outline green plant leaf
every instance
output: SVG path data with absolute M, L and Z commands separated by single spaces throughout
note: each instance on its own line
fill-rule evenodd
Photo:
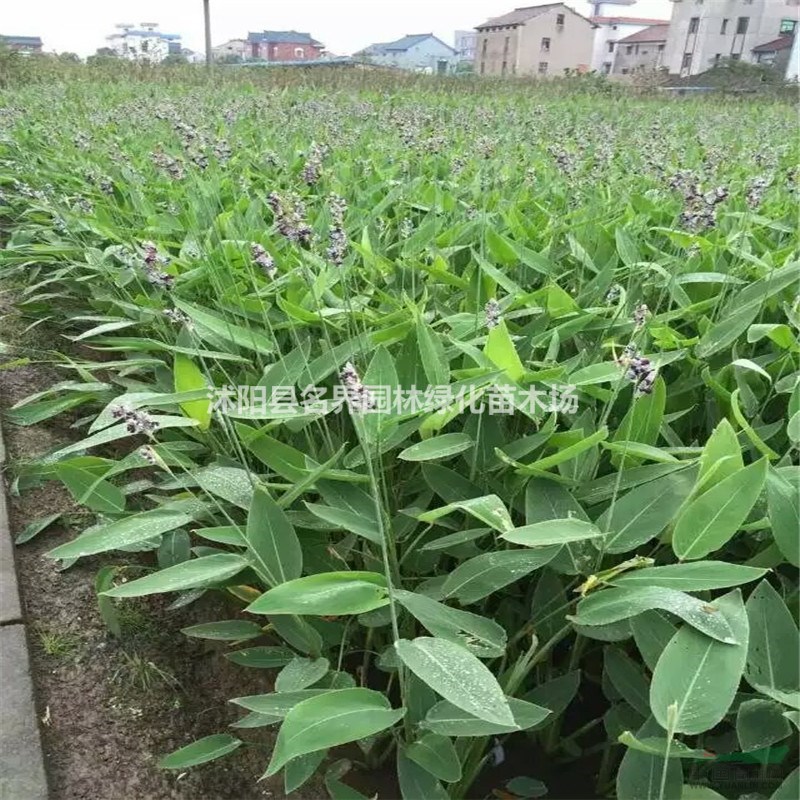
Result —
M 417 518 L 424 522 L 434 522 L 442 517 L 459 510 L 466 512 L 498 531 L 502 532 L 510 530 L 514 527 L 510 516 L 502 500 L 497 495 L 491 494 L 480 497 L 457 501 L 442 507 L 422 513 Z
M 248 515 L 246 534 L 247 548 L 256 572 L 269 585 L 274 586 L 299 577 L 302 573 L 302 552 L 299 540 L 293 526 L 282 509 L 275 502 L 266 490 L 259 488 L 254 492 Z
M 629 731 L 625 731 L 618 738 L 619 742 L 634 750 L 663 758 L 678 759 L 714 759 L 714 754 L 704 750 L 690 748 L 681 742 L 673 739 L 670 743 L 666 738 L 653 736 L 638 738 Z
M 647 567 L 627 572 L 613 578 L 609 582 L 615 586 L 641 586 L 664 587 L 690 592 L 727 588 L 733 587 L 756 580 L 764 576 L 768 570 L 720 561 L 700 561 L 686 564 L 673 564 L 657 567 Z
M 431 461 L 451 457 L 472 447 L 474 443 L 471 437 L 464 433 L 450 433 L 440 435 L 417 443 L 401 451 L 396 457 L 406 461 Z
M 347 571 L 321 573 L 292 580 L 274 587 L 263 594 L 246 608 L 249 613 L 329 616 L 348 614 L 361 614 L 388 604 L 386 580 L 383 575 L 371 572 Z
M 392 709 L 388 700 L 378 692 L 361 688 L 352 688 L 332 691 L 301 701 L 287 713 L 277 737 L 270 762 L 265 773 L 266 778 L 273 775 L 290 760 L 305 754 L 363 739 L 389 728 L 403 717 L 405 709 Z
M 226 620 L 206 623 L 202 623 L 187 627 L 180 631 L 188 637 L 222 641 L 242 641 L 259 637 L 263 634 L 261 626 L 257 623 L 246 620 Z
M 63 515 L 59 512 L 32 521 L 27 524 L 23 530 L 18 533 L 14 541 L 15 545 L 20 545 L 29 541 L 46 529 Z
M 435 704 L 428 712 L 420 727 L 445 736 L 460 737 L 473 737 L 495 735 L 529 729 L 537 726 L 551 714 L 549 709 L 515 698 L 505 697 L 514 718 L 514 725 L 503 725 L 481 719 L 445 700 Z
M 652 672 L 655 668 L 658 659 L 666 646 L 673 637 L 677 631 L 676 627 L 670 622 L 658 611 L 647 611 L 631 619 L 630 624 L 635 642 L 648 669 Z
M 610 682 L 624 700 L 646 718 L 650 713 L 648 696 L 649 686 L 643 671 L 633 660 L 617 647 L 605 647 L 604 666 Z
M 330 665 L 327 658 L 319 658 L 313 659 L 296 657 L 282 668 L 275 681 L 275 691 L 280 692 L 292 692 L 302 690 L 314 685 L 328 673 Z
M 215 465 L 203 468 L 194 473 L 195 478 L 202 489 L 212 495 L 223 499 L 245 510 L 249 509 L 252 502 L 254 491 L 252 480 L 248 472 L 240 468 Z
M 104 479 L 97 477 L 87 470 L 81 469 L 65 464 L 60 464 L 55 467 L 57 476 L 66 486 L 77 503 L 99 513 L 116 514 L 124 512 L 126 504 L 125 496 L 120 489 Z
M 430 325 L 420 319 L 417 323 L 416 330 L 420 356 L 425 376 L 430 386 L 443 386 L 449 384 L 449 363 L 446 357 L 445 350 L 440 338 Z
M 207 389 L 208 382 L 202 372 L 189 357 L 177 352 L 174 357 L 174 387 L 176 393 L 187 392 L 200 389 Z M 207 430 L 211 422 L 211 403 L 207 398 L 180 403 L 181 410 L 189 417 L 196 420 L 201 430 Z
M 514 718 L 499 684 L 487 667 L 465 648 L 446 639 L 427 637 L 418 637 L 412 641 L 402 640 L 395 642 L 395 649 L 402 662 L 419 678 L 445 699 L 480 719 L 500 725 L 515 726 Z
M 501 319 L 497 325 L 489 330 L 486 343 L 483 351 L 486 356 L 495 366 L 504 371 L 511 381 L 516 382 L 521 380 L 525 374 L 525 370 L 507 328 L 505 321 Z
M 736 730 L 740 747 L 743 752 L 748 752 L 768 747 L 789 737 L 792 732 L 789 722 L 783 715 L 783 707 L 772 700 L 757 698 L 744 701 L 738 708 L 736 720 Z
M 736 472 L 688 504 L 676 521 L 672 539 L 673 550 L 681 560 L 702 558 L 719 549 L 738 531 L 761 494 L 766 478 L 768 462 L 765 458 Z
M 558 545 L 603 537 L 600 530 L 591 523 L 578 519 L 566 518 L 548 520 L 516 528 L 502 534 L 499 538 L 516 544 L 531 547 L 538 547 L 550 545 Z
M 327 754 L 327 749 L 305 754 L 289 761 L 285 766 L 284 771 L 284 790 L 287 795 L 295 791 L 306 783 L 313 775 L 319 766 L 324 760 Z
M 434 774 L 416 760 L 412 759 L 405 748 L 398 746 L 396 756 L 397 774 L 402 800 L 418 800 L 422 798 L 433 800 L 448 800 L 448 795 Z
M 784 780 L 771 796 L 770 800 L 794 800 L 800 796 L 800 767 L 798 767 Z
M 800 537 L 796 534 L 800 528 L 800 494 L 795 487 L 774 468 L 770 468 L 767 478 L 767 497 L 770 522 L 774 539 L 780 551 L 789 563 L 796 567 L 800 565 Z
M 606 589 L 592 593 L 578 603 L 575 616 L 569 618 L 576 624 L 587 626 L 606 625 L 636 616 L 648 610 L 661 609 L 677 616 L 702 633 L 720 642 L 732 644 L 738 641 L 734 632 L 725 615 L 721 614 L 714 604 L 709 604 L 677 590 L 659 587 L 644 587 L 637 586 Z
M 664 729 L 687 734 L 698 734 L 710 729 L 723 719 L 733 701 L 741 679 L 747 653 L 749 624 L 740 591 L 737 589 L 713 601 L 718 611 L 712 615 L 724 618 L 733 631 L 737 644 L 724 644 L 688 626 L 682 627 L 665 648 L 655 668 L 650 689 L 650 706 L 657 721 Z M 669 719 L 670 709 L 674 705 L 678 706 L 671 724 Z
M 105 596 L 118 597 L 136 597 L 159 593 L 171 592 L 200 587 L 204 587 L 227 580 L 240 572 L 248 566 L 247 561 L 239 555 L 229 554 L 218 554 L 192 559 L 113 588 L 104 592 Z
M 206 763 L 215 760 L 232 752 L 242 745 L 242 741 L 228 734 L 215 734 L 198 740 L 189 745 L 183 747 L 160 759 L 158 766 L 163 769 L 180 770 Z
M 285 666 L 294 658 L 295 654 L 290 648 L 274 646 L 261 646 L 246 648 L 224 654 L 226 658 L 240 665 L 253 668 L 270 669 Z
M 317 688 L 319 689 L 308 689 L 233 698 L 230 702 L 259 714 L 280 719 L 285 718 L 289 711 L 302 701 L 331 693 L 330 689 Z
M 679 759 L 666 759 L 661 756 L 635 749 L 627 748 L 617 773 L 616 790 L 618 800 L 682 800 L 683 769 Z M 656 722 L 651 716 L 636 733 L 637 739 L 646 739 L 663 733 Z
M 192 516 L 182 511 L 170 511 L 157 509 L 136 514 L 92 530 L 71 541 L 48 552 L 47 557 L 59 559 L 69 559 L 121 549 L 150 540 L 168 531 L 184 526 L 192 521 Z
M 426 733 L 407 747 L 405 753 L 408 758 L 415 762 L 432 775 L 440 780 L 450 783 L 460 780 L 462 773 L 461 764 L 457 752 L 450 739 L 439 734 L 431 733 Z

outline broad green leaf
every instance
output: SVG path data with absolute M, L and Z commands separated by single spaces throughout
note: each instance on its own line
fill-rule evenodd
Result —
M 169 511 L 157 509 L 136 514 L 93 530 L 47 553 L 48 557 L 59 559 L 70 559 L 124 548 L 150 540 L 166 532 L 183 526 L 192 521 L 192 516 L 181 511 Z
M 726 800 L 725 796 L 720 794 L 709 787 L 704 785 L 695 785 L 683 784 L 680 800 Z
M 505 697 L 514 718 L 514 725 L 503 725 L 481 719 L 467 712 L 446 700 L 438 702 L 428 712 L 420 727 L 445 736 L 462 737 L 471 737 L 495 735 L 529 729 L 537 726 L 551 714 L 549 709 L 515 698 Z
M 246 534 L 247 548 L 256 572 L 269 585 L 274 586 L 299 577 L 302 573 L 302 552 L 299 540 L 291 523 L 284 512 L 275 502 L 266 490 L 259 488 L 254 492 L 248 515 Z
M 391 430 L 388 424 L 392 418 L 396 393 L 400 386 L 393 358 L 386 347 L 382 345 L 376 349 L 363 378 L 363 383 L 368 387 L 382 387 L 376 390 L 381 393 L 376 408 L 361 417 L 361 423 L 368 443 L 373 446 L 382 440 L 386 440 Z M 396 428 L 396 423 L 392 423 L 391 428 Z
M 14 541 L 17 546 L 29 541 L 46 529 L 63 515 L 60 513 L 55 513 L 29 522 L 17 536 Z
M 319 658 L 313 659 L 297 657 L 282 668 L 275 681 L 275 692 L 290 692 L 302 690 L 312 686 L 324 677 L 328 672 L 330 665 L 327 658 Z
M 716 610 L 713 616 L 725 619 L 733 632 L 737 644 L 725 644 L 702 633 L 690 626 L 683 626 L 665 648 L 656 666 L 650 688 L 650 706 L 657 721 L 665 730 L 694 735 L 711 729 L 724 718 L 733 701 L 741 679 L 748 648 L 748 619 L 739 589 L 737 589 L 713 601 Z M 673 704 L 677 706 L 671 727 L 669 722 L 670 709 Z
M 636 616 L 648 610 L 661 609 L 679 617 L 705 635 L 721 642 L 732 644 L 738 642 L 734 630 L 715 604 L 707 603 L 682 592 L 669 588 L 636 586 L 605 589 L 591 593 L 578 603 L 575 616 L 569 618 L 577 624 L 586 626 L 605 625 Z
M 396 755 L 397 775 L 402 800 L 419 800 L 423 798 L 427 800 L 448 800 L 449 795 L 444 789 L 435 775 L 416 760 L 412 759 L 405 748 L 398 746 Z
M 260 624 L 246 620 L 226 620 L 222 621 L 196 624 L 180 630 L 184 635 L 195 638 L 223 641 L 241 641 L 256 638 L 264 634 Z
M 761 494 L 766 478 L 768 462 L 765 458 L 728 477 L 685 506 L 675 525 L 672 538 L 673 551 L 681 560 L 702 558 L 710 553 L 719 549 L 738 531 Z
M 418 519 L 424 522 L 434 522 L 442 517 L 459 510 L 468 513 L 498 531 L 502 532 L 510 530 L 514 527 L 509 513 L 501 499 L 497 495 L 492 494 L 481 497 L 457 501 L 440 508 L 431 510 L 418 515 Z
M 704 750 L 693 749 L 681 742 L 673 739 L 670 743 L 665 737 L 651 736 L 638 738 L 629 731 L 625 731 L 618 738 L 619 742 L 634 750 L 663 758 L 678 759 L 684 758 L 691 759 L 714 759 L 714 754 Z
M 657 440 L 663 419 L 666 400 L 666 384 L 660 376 L 655 382 L 652 393 L 634 399 L 613 437 L 613 442 L 636 442 L 646 445 L 654 445 Z M 631 466 L 637 462 L 633 452 L 628 455 L 615 455 L 611 461 L 619 468 Z
M 199 335 L 208 339 L 207 331 L 220 338 L 237 346 L 267 355 L 274 352 L 274 347 L 266 331 L 260 331 L 250 322 L 246 328 L 232 323 L 228 317 L 221 316 L 208 311 L 204 308 L 194 305 L 175 297 L 174 301 L 175 305 L 187 314 L 195 324 Z
M 179 749 L 168 755 L 161 758 L 158 764 L 159 768 L 180 770 L 206 763 L 224 756 L 234 751 L 244 742 L 228 734 L 216 734 L 205 737 Z
M 207 389 L 208 383 L 202 372 L 188 356 L 178 353 L 174 356 L 174 383 L 175 393 L 187 392 L 199 389 Z M 181 403 L 181 410 L 189 417 L 197 421 L 201 430 L 207 430 L 211 422 L 211 403 L 207 398 Z
M 600 530 L 591 523 L 578 519 L 568 518 L 544 521 L 516 528 L 502 534 L 499 538 L 519 545 L 530 547 L 537 547 L 551 545 L 558 545 L 598 538 L 603 536 Z
M 374 518 L 368 518 L 355 513 L 349 509 L 307 502 L 305 506 L 314 516 L 333 526 L 346 530 L 361 536 L 377 544 L 381 544 L 380 532 Z
M 245 470 L 235 467 L 213 465 L 194 472 L 195 478 L 202 489 L 212 495 L 223 499 L 247 511 L 251 505 L 254 491 L 253 484 L 250 474 Z
M 743 752 L 748 752 L 768 747 L 789 737 L 792 732 L 789 722 L 783 714 L 783 707 L 772 700 L 757 698 L 743 702 L 738 708 L 736 720 L 736 729 L 740 747 Z
M 430 386 L 444 386 L 449 384 L 449 363 L 440 337 L 429 324 L 420 319 L 417 323 L 416 329 L 418 346 L 425 376 Z
M 737 306 L 729 313 L 722 315 L 720 321 L 711 326 L 700 339 L 695 348 L 698 358 L 705 359 L 734 343 L 750 326 L 754 322 L 760 311 L 760 302 L 753 302 L 747 305 Z
M 403 717 L 405 709 L 392 709 L 390 703 L 381 693 L 363 688 L 353 688 L 332 691 L 301 701 L 288 712 L 280 729 L 265 776 L 269 777 L 279 771 L 289 760 L 305 754 L 363 739 L 389 728 Z
M 723 419 L 712 432 L 705 445 L 700 460 L 700 469 L 698 477 L 698 484 L 703 484 L 707 476 L 717 464 L 721 465 L 719 469 L 714 470 L 713 480 L 715 485 L 744 467 L 741 452 L 741 448 L 736 434 L 728 419 Z
M 483 657 L 500 657 L 505 653 L 506 641 L 506 631 L 494 621 L 470 612 L 452 608 L 424 595 L 403 590 L 394 590 L 395 599 L 434 635 L 461 644 L 476 655 Z
M 471 437 L 464 433 L 450 433 L 434 437 L 417 443 L 401 451 L 396 457 L 406 461 L 431 461 L 451 457 L 472 447 L 474 443 Z
M 662 756 L 627 748 L 617 773 L 616 786 L 616 793 L 618 800 L 682 800 L 683 769 L 679 759 L 666 759 Z M 662 733 L 657 722 L 651 716 L 637 732 L 636 737 L 642 739 L 657 736 Z
M 191 539 L 188 533 L 183 530 L 177 530 L 168 532 L 162 536 L 161 542 L 157 550 L 157 562 L 160 569 L 164 569 L 189 560 L 191 556 Z
M 525 374 L 525 370 L 507 328 L 505 321 L 501 319 L 498 324 L 489 331 L 486 343 L 483 352 L 494 365 L 505 372 L 512 382 L 516 382 L 521 380 Z
M 597 520 L 597 525 L 600 530 L 609 532 L 603 543 L 605 551 L 609 553 L 621 553 L 633 550 L 661 533 L 673 519 L 684 501 L 690 494 L 692 487 L 691 473 L 682 472 L 667 475 L 635 488 L 618 498 Z
M 518 474 L 525 474 L 536 475 L 568 461 L 583 453 L 608 438 L 608 428 L 604 426 L 596 432 L 577 443 L 564 448 L 553 454 L 521 466 L 516 470 Z
M 224 581 L 240 572 L 249 565 L 242 556 L 231 554 L 218 554 L 193 559 L 118 586 L 105 592 L 105 595 L 113 597 L 136 597 L 153 594 L 177 591 L 193 588 L 203 587 Z
M 111 514 L 124 512 L 126 503 L 125 497 L 121 490 L 108 481 L 98 477 L 86 470 L 77 468 L 66 464 L 58 464 L 56 468 L 56 473 L 59 478 L 66 486 L 77 503 L 86 506 L 97 513 Z
M 580 369 L 571 374 L 567 380 L 568 384 L 578 387 L 606 383 L 616 383 L 621 381 L 623 376 L 623 371 L 616 361 L 609 362 L 599 362 Z
M 455 597 L 464 605 L 476 602 L 518 580 L 552 560 L 560 548 L 556 545 L 551 547 L 546 547 L 527 550 L 514 550 L 490 552 L 479 555 L 460 564 L 447 576 L 442 587 L 444 597 Z
M 800 664 L 796 655 L 800 647 L 800 637 L 797 626 L 786 604 L 767 580 L 763 580 L 748 598 L 746 608 L 750 626 L 750 641 L 744 675 L 748 683 L 757 690 L 773 696 L 772 692 L 796 692 L 800 687 Z M 780 694 L 774 699 L 781 699 Z
M 786 778 L 771 796 L 770 800 L 796 800 L 800 795 L 800 766 L 789 775 Z
M 689 592 L 727 588 L 733 587 L 756 580 L 764 576 L 767 570 L 719 561 L 701 561 L 684 564 L 673 564 L 657 567 L 646 567 L 624 573 L 608 581 L 615 586 L 643 586 L 664 587 Z
M 540 722 L 532 726 L 531 729 L 540 729 L 561 716 L 576 696 L 581 682 L 581 670 L 573 670 L 536 686 L 523 696 L 523 700 L 548 710 L 552 713 Z M 516 711 L 512 703 L 512 712 Z
M 676 627 L 670 622 L 658 611 L 647 611 L 631 619 L 630 623 L 633 634 L 634 640 L 645 663 L 651 672 L 655 669 L 656 664 L 662 652 L 677 631 Z
M 617 647 L 605 646 L 604 666 L 609 679 L 612 685 L 625 701 L 635 709 L 644 717 L 649 716 L 648 682 L 641 667 Z
M 461 764 L 455 748 L 449 738 L 436 733 L 426 733 L 407 747 L 405 752 L 407 757 L 418 764 L 438 779 L 450 783 L 460 780 L 462 773 Z
M 386 580 L 383 575 L 373 572 L 346 571 L 321 573 L 292 580 L 274 587 L 263 594 L 246 608 L 249 613 L 329 616 L 364 613 L 388 604 Z
M 285 718 L 289 711 L 302 701 L 330 693 L 330 689 L 319 688 L 301 690 L 290 692 L 276 692 L 268 694 L 248 696 L 233 698 L 230 702 L 262 715 L 280 719 Z
M 797 532 L 800 528 L 800 493 L 795 485 L 773 468 L 770 468 L 767 478 L 767 500 L 772 533 L 776 544 L 787 561 L 795 567 L 800 566 L 800 537 Z
M 496 724 L 514 726 L 514 718 L 499 684 L 488 668 L 464 647 L 445 639 L 429 637 L 418 637 L 412 641 L 400 640 L 395 642 L 395 649 L 402 662 L 421 680 L 445 699 L 478 718 Z
M 287 795 L 295 791 L 306 783 L 314 774 L 327 755 L 327 749 L 305 754 L 289 761 L 285 766 L 284 771 L 284 790 Z
M 288 648 L 276 646 L 261 646 L 247 648 L 226 653 L 225 657 L 237 664 L 253 668 L 270 669 L 284 666 L 290 662 L 295 656 L 294 652 Z

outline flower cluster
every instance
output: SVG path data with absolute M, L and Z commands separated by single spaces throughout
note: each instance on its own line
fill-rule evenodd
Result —
M 251 245 L 251 254 L 253 261 L 263 272 L 268 278 L 273 278 L 277 270 L 274 260 L 261 244 L 254 242 Z
M 500 305 L 496 299 L 492 298 L 485 304 L 485 326 L 490 330 L 498 326 L 502 318 L 501 309 Z
M 618 285 L 614 283 L 607 291 L 605 296 L 605 300 L 606 304 L 611 305 L 615 304 L 619 299 L 622 292 L 622 288 Z
M 305 206 L 299 198 L 282 198 L 275 191 L 268 196 L 268 203 L 273 213 L 276 225 L 280 233 L 289 240 L 305 245 L 310 245 L 313 231 L 305 219 Z
M 629 344 L 625 348 L 617 363 L 626 369 L 626 377 L 635 384 L 635 391 L 637 395 L 651 394 L 657 375 L 657 369 L 651 364 L 650 360 L 640 355 L 635 345 Z
M 375 406 L 374 400 L 370 392 L 362 382 L 355 367 L 351 362 L 347 362 L 342 369 L 339 375 L 346 392 L 347 400 L 350 409 L 356 412 L 361 413 L 367 412 Z
M 330 261 L 337 266 L 341 266 L 345 258 L 348 240 L 344 227 L 344 219 L 347 209 L 347 202 L 341 197 L 334 194 L 329 197 L 329 206 L 331 217 L 331 223 L 329 231 L 329 245 L 327 249 L 327 255 Z
M 146 413 L 123 405 L 119 405 L 114 407 L 111 411 L 111 416 L 115 419 L 124 422 L 127 432 L 131 434 L 153 434 L 158 428 L 158 422 L 154 420 Z
M 646 304 L 642 303 L 634 309 L 633 318 L 634 325 L 636 330 L 640 330 L 644 325 L 649 315 L 649 309 Z
M 152 242 L 147 241 L 142 243 L 142 248 L 144 252 L 143 267 L 148 282 L 155 286 L 169 290 L 174 287 L 175 277 L 165 272 L 159 268 L 159 265 L 164 265 L 169 263 L 169 259 L 159 256 L 156 245 Z
M 320 180 L 322 169 L 322 162 L 328 151 L 327 147 L 316 143 L 312 143 L 301 173 L 302 180 L 309 186 L 315 185 Z
M 151 158 L 154 164 L 160 169 L 164 171 L 168 174 L 175 180 L 181 180 L 185 177 L 185 173 L 183 165 L 179 159 L 173 158 L 162 151 L 155 151 L 151 153 Z
M 174 308 L 170 309 L 165 309 L 162 314 L 171 322 L 175 324 L 182 324 L 189 328 L 193 326 L 191 318 L 178 308 Z
M 682 171 L 675 174 L 670 181 L 671 188 L 678 189 L 684 194 L 684 208 L 680 216 L 680 223 L 690 231 L 700 231 L 712 228 L 716 223 L 716 206 L 728 197 L 728 189 L 721 186 L 703 194 L 701 185 L 697 180 L 695 175 L 687 171 Z
M 759 176 L 749 186 L 746 196 L 747 205 L 752 209 L 758 208 L 761 204 L 764 194 L 770 183 L 769 179 L 764 176 Z

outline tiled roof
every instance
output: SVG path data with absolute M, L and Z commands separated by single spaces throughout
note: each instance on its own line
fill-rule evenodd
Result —
M 358 55 L 383 55 L 389 53 L 405 52 L 414 46 L 428 39 L 433 39 L 449 49 L 455 54 L 456 51 L 450 46 L 440 40 L 431 33 L 407 35 L 395 41 L 384 43 L 376 43 L 369 46 L 358 52 Z
M 30 46 L 34 47 L 43 45 L 42 40 L 39 36 L 26 36 L 4 35 L 0 35 L 0 42 L 22 46 Z
M 669 24 L 660 24 L 651 26 L 618 40 L 617 44 L 625 44 L 649 42 L 661 42 L 666 41 L 669 29 Z
M 273 31 L 266 30 L 259 32 L 249 32 L 247 39 L 250 42 L 266 43 L 275 44 L 279 43 L 320 45 L 321 43 L 311 37 L 309 33 L 305 32 L 289 31 Z
M 600 16 L 594 16 L 589 19 L 594 23 L 600 25 L 645 25 L 649 26 L 660 25 L 669 25 L 669 20 L 645 18 L 622 16 L 618 17 Z
M 793 43 L 794 38 L 793 35 L 785 35 L 771 41 L 752 48 L 752 51 L 757 53 L 762 52 L 773 52 L 791 48 Z
M 543 13 L 552 8 L 563 5 L 563 3 L 550 3 L 542 5 L 518 8 L 511 12 L 497 17 L 491 18 L 481 25 L 475 27 L 478 29 L 499 26 L 515 25 L 523 23 Z

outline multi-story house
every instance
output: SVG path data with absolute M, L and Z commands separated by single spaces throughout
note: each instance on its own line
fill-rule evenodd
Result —
M 324 50 L 324 45 L 315 39 L 308 33 L 293 31 L 273 31 L 265 30 L 261 32 L 249 32 L 247 39 L 249 47 L 245 60 L 255 59 L 272 62 L 277 61 L 288 61 L 315 60 L 322 57 Z
M 121 24 L 116 26 L 119 32 L 107 37 L 108 45 L 119 57 L 146 63 L 161 63 L 169 54 L 182 54 L 181 38 L 180 34 L 169 34 L 158 31 L 158 23 L 141 23 L 139 28 L 129 24 Z
M 356 58 L 375 64 L 394 67 L 412 71 L 445 74 L 453 69 L 458 59 L 456 50 L 430 33 L 407 35 L 393 42 L 373 44 L 354 54 Z
M 465 61 L 474 62 L 475 57 L 476 33 L 474 30 L 469 31 L 461 30 L 457 30 L 454 34 L 454 48 L 456 52 L 456 56 L 459 61 Z
M 795 82 L 800 80 L 800 32 L 793 37 L 793 41 L 788 60 L 786 75 L 786 80 Z
M 40 37 L 36 36 L 26 36 L 0 35 L 0 46 L 4 46 L 9 49 L 24 55 L 28 55 L 42 52 L 43 43 Z
M 215 60 L 238 60 L 242 61 L 246 60 L 251 51 L 251 45 L 244 39 L 232 39 L 219 45 L 212 47 L 212 53 Z
M 665 52 L 664 63 L 670 73 L 686 76 L 703 72 L 727 59 L 744 61 L 753 63 L 758 59 L 754 48 L 794 32 L 798 24 L 798 10 L 800 0 L 672 0 L 674 5 Z
M 570 70 L 585 72 L 590 69 L 594 37 L 594 27 L 591 21 L 562 3 L 550 3 L 542 5 L 518 8 L 504 15 L 490 19 L 475 28 L 478 32 L 475 59 L 475 72 L 482 75 L 559 76 Z
M 658 24 L 643 29 L 619 40 L 617 44 L 612 74 L 616 76 L 633 76 L 637 74 L 658 70 L 663 67 L 663 60 L 669 28 L 669 24 Z
M 607 0 L 600 2 L 589 0 L 592 10 L 591 21 L 596 25 L 591 64 L 591 69 L 604 74 L 610 74 L 614 66 L 617 44 L 621 40 L 650 26 L 668 24 L 668 20 L 643 17 L 632 15 L 623 15 L 619 12 L 636 4 L 636 0 Z

